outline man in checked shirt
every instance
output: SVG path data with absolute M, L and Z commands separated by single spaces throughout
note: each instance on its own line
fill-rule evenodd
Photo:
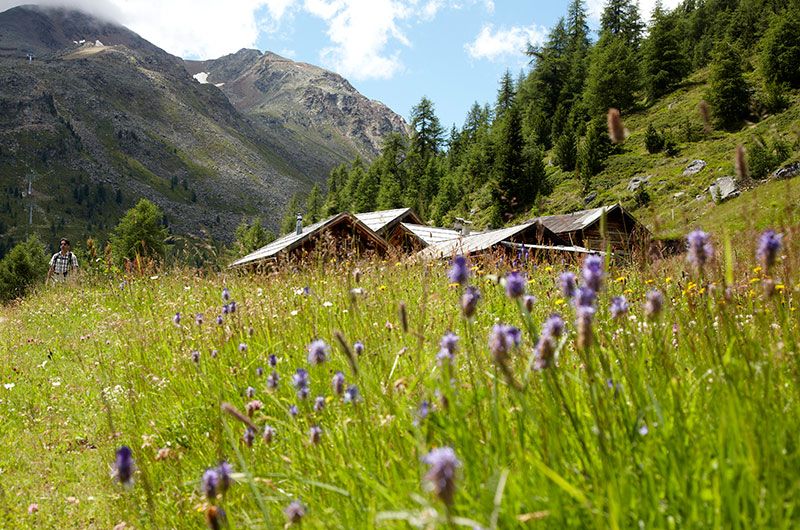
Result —
M 78 264 L 76 256 L 70 250 L 70 241 L 63 237 L 60 241 L 60 251 L 54 254 L 50 261 L 47 277 L 48 282 L 52 279 L 57 282 L 62 282 L 76 274 L 78 270 Z

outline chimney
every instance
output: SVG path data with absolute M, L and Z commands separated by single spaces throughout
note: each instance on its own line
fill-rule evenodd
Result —
M 296 227 L 296 235 L 301 235 L 303 231 L 303 218 L 301 213 L 297 213 L 297 215 L 296 220 L 297 218 Z
M 470 235 L 471 230 L 470 226 L 472 222 L 459 217 L 455 218 L 455 222 L 456 220 L 454 227 L 461 235 L 465 237 Z

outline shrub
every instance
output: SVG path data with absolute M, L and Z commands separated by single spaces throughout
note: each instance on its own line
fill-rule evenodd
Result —
M 126 259 L 134 259 L 139 256 L 158 260 L 164 259 L 166 248 L 165 240 L 169 234 L 162 224 L 163 214 L 159 207 L 147 199 L 141 199 L 136 206 L 128 210 L 114 230 L 111 237 L 111 242 L 115 258 L 119 263 Z
M 663 135 L 659 133 L 652 124 L 648 125 L 645 136 L 645 146 L 648 152 L 652 154 L 660 152 L 664 147 L 664 139 Z
M 44 279 L 48 269 L 48 260 L 42 242 L 33 234 L 25 241 L 14 246 L 0 262 L 0 301 L 4 302 L 25 295 L 31 287 Z
M 575 169 L 577 158 L 577 144 L 575 136 L 572 132 L 568 132 L 561 135 L 558 139 L 555 145 L 555 164 L 565 171 L 571 171 Z

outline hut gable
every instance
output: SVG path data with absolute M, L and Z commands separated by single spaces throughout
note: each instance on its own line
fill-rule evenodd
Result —
M 626 254 L 630 252 L 634 240 L 649 235 L 648 230 L 619 205 L 619 204 L 575 212 L 568 214 L 537 217 L 543 224 L 570 244 L 584 247 L 594 250 L 604 250 L 607 243 L 613 252 L 621 254 Z M 601 220 L 605 214 L 606 236 L 601 231 Z
M 402 208 L 397 209 L 360 213 L 355 215 L 356 218 L 367 226 L 376 233 L 387 239 L 387 235 L 402 222 L 408 222 L 412 223 L 423 224 L 423 222 L 412 208 Z
M 281 258 L 286 258 L 303 251 L 312 251 L 323 237 L 329 236 L 338 241 L 355 245 L 358 249 L 385 252 L 388 246 L 386 241 L 366 225 L 350 213 L 344 212 L 304 228 L 300 234 L 293 232 L 289 233 L 261 248 L 231 263 L 230 267 L 236 267 L 259 264 Z

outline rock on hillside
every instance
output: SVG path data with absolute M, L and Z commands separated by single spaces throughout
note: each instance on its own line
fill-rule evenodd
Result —
M 238 110 L 258 118 L 267 126 L 288 129 L 323 147 L 350 158 L 354 152 L 369 159 L 378 154 L 384 137 L 390 133 L 408 133 L 404 119 L 381 103 L 364 97 L 345 79 L 337 74 L 309 64 L 290 60 L 270 52 L 262 53 L 257 50 L 243 49 L 236 53 L 208 61 L 186 61 L 187 70 L 193 75 L 202 74 L 199 78 L 216 85 L 223 91 Z

